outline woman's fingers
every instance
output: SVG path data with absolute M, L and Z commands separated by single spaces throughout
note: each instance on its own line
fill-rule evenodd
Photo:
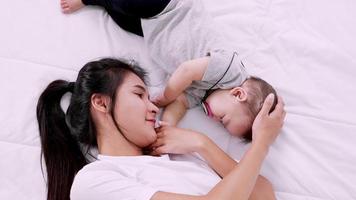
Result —
M 156 133 L 157 132 L 161 132 L 167 127 L 171 126 L 170 123 L 163 121 L 158 121 L 158 124 L 159 126 L 155 128 Z
M 276 117 L 281 117 L 281 119 L 284 119 L 283 115 L 286 115 L 284 114 L 285 112 L 284 107 L 284 103 L 283 99 L 279 96 L 278 97 L 278 102 L 275 109 L 270 115 Z
M 170 126 L 170 123 L 163 121 L 159 121 L 159 125 L 163 127 L 164 126 Z
M 158 133 L 156 134 L 157 136 L 157 138 L 163 137 L 164 135 L 164 133 L 160 130 L 156 132 Z
M 265 100 L 261 110 L 259 114 L 263 116 L 267 116 L 273 104 L 273 101 L 275 97 L 274 98 L 274 93 L 273 95 L 272 93 L 268 95 Z
M 164 139 L 162 138 L 158 138 L 152 145 L 151 143 L 151 148 L 154 148 L 164 145 Z
M 158 156 L 156 155 L 161 155 L 167 153 L 166 145 L 165 147 L 164 145 L 159 147 L 158 147 L 153 150 L 152 150 L 150 154 L 153 155 Z

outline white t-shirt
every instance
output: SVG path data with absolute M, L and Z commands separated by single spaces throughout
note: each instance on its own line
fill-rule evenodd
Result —
M 107 156 L 99 155 L 97 160 L 87 165 L 81 169 L 75 177 L 70 194 L 71 200 L 148 200 L 158 191 L 195 195 L 206 195 L 221 179 L 217 174 L 203 162 L 179 161 L 172 160 L 167 154 L 160 157 L 148 156 Z
M 179 65 L 186 61 L 206 56 L 210 56 L 211 59 L 203 77 L 202 81 L 195 81 L 186 91 L 188 97 L 189 107 L 193 107 L 199 104 L 207 89 L 214 85 L 221 77 L 225 77 L 213 89 L 221 88 L 222 89 L 228 89 L 241 85 L 248 75 L 242 63 L 239 55 L 236 55 L 232 61 L 235 50 L 229 46 L 231 46 L 219 32 L 214 24 L 214 20 L 203 7 L 203 3 L 198 0 L 172 0 L 161 13 L 154 17 L 141 20 L 144 36 L 144 41 L 148 47 L 150 56 L 156 66 L 161 68 L 171 75 Z M 231 61 L 231 67 L 227 70 Z

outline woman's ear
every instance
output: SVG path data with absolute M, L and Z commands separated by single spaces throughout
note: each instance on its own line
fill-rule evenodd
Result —
M 107 96 L 100 94 L 96 94 L 96 93 L 91 96 L 91 104 L 93 108 L 94 109 L 98 111 L 106 113 L 109 112 L 109 98 Z
M 234 96 L 236 99 L 237 100 L 240 102 L 248 101 L 247 100 L 247 92 L 244 88 L 240 87 L 234 87 L 236 88 L 232 88 L 230 91 L 230 94 Z

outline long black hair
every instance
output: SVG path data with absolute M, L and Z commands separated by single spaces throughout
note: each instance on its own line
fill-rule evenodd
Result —
M 106 95 L 111 98 L 111 102 L 115 102 L 117 88 L 122 84 L 125 77 L 130 72 L 136 74 L 139 78 L 145 82 L 146 72 L 138 67 L 113 58 L 105 58 L 100 60 L 87 63 L 79 72 L 76 82 L 70 82 L 63 80 L 55 80 L 48 85 L 39 98 L 37 106 L 37 117 L 39 128 L 42 149 L 41 158 L 44 157 L 47 173 L 47 185 L 48 189 L 47 200 L 70 200 L 70 190 L 76 173 L 84 166 L 89 163 L 88 157 L 90 148 L 97 147 L 95 124 L 93 122 L 90 113 L 91 94 L 98 93 Z M 71 92 L 72 94 L 69 106 L 65 114 L 60 105 L 62 96 L 67 92 Z M 111 108 L 111 114 L 114 119 L 113 111 L 116 104 L 112 103 Z M 87 147 L 85 151 L 83 145 Z

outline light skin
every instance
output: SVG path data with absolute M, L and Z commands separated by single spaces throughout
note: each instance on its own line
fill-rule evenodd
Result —
M 172 75 L 168 81 L 167 85 L 162 93 L 156 97 L 153 101 L 158 107 L 165 107 L 165 110 L 162 116 L 162 120 L 167 122 L 174 126 L 182 119 L 188 108 L 188 103 L 186 98 L 184 92 L 194 81 L 200 81 L 203 77 L 210 60 L 210 57 L 204 57 L 188 61 L 187 61 L 180 65 Z M 244 104 L 248 98 L 247 88 L 243 86 L 229 89 L 219 89 L 210 94 L 206 100 L 210 107 L 215 120 L 221 122 L 230 134 L 235 136 L 242 137 L 250 127 L 252 120 L 245 113 L 245 109 L 246 105 Z
M 115 120 L 119 127 L 120 131 L 116 128 L 114 120 L 111 116 L 110 108 L 111 102 L 110 98 L 107 96 L 99 94 L 94 94 L 91 99 L 92 101 L 92 105 L 91 110 L 98 134 L 98 144 L 99 152 L 108 155 L 127 156 L 142 155 L 142 149 L 155 141 L 157 138 L 156 132 L 154 128 L 155 122 L 155 118 L 158 108 L 149 100 L 145 84 L 136 75 L 129 73 L 125 79 L 123 85 L 119 88 L 114 111 Z
M 72 13 L 84 7 L 85 6 L 82 2 L 81 0 L 60 0 L 60 5 L 63 13 L 68 14 Z
M 250 147 L 245 154 L 239 164 L 234 161 L 221 150 L 208 138 L 202 134 L 191 130 L 182 129 L 170 126 L 166 123 L 162 122 L 160 128 L 154 129 L 154 119 L 159 109 L 149 100 L 149 96 L 145 85 L 136 75 L 129 73 L 126 77 L 123 83 L 117 90 L 117 97 L 115 103 L 114 113 L 115 119 L 112 118 L 110 108 L 112 103 L 109 97 L 99 94 L 93 94 L 91 98 L 91 114 L 96 127 L 97 133 L 98 149 L 100 154 L 115 156 L 137 156 L 142 155 L 143 148 L 149 146 L 152 150 L 151 155 L 159 155 L 165 153 L 183 153 L 198 152 L 208 163 L 223 179 L 205 195 L 197 196 L 164 192 L 156 192 L 151 199 L 154 200 L 169 200 L 182 199 L 186 200 L 239 199 L 262 199 L 275 199 L 271 185 L 268 181 L 259 175 L 260 168 L 270 146 L 278 135 L 285 116 L 283 101 L 280 99 L 279 103 L 274 111 L 268 115 L 269 108 L 271 107 L 273 98 L 266 101 L 253 126 L 253 141 Z M 119 131 L 116 127 L 115 123 L 119 125 Z

